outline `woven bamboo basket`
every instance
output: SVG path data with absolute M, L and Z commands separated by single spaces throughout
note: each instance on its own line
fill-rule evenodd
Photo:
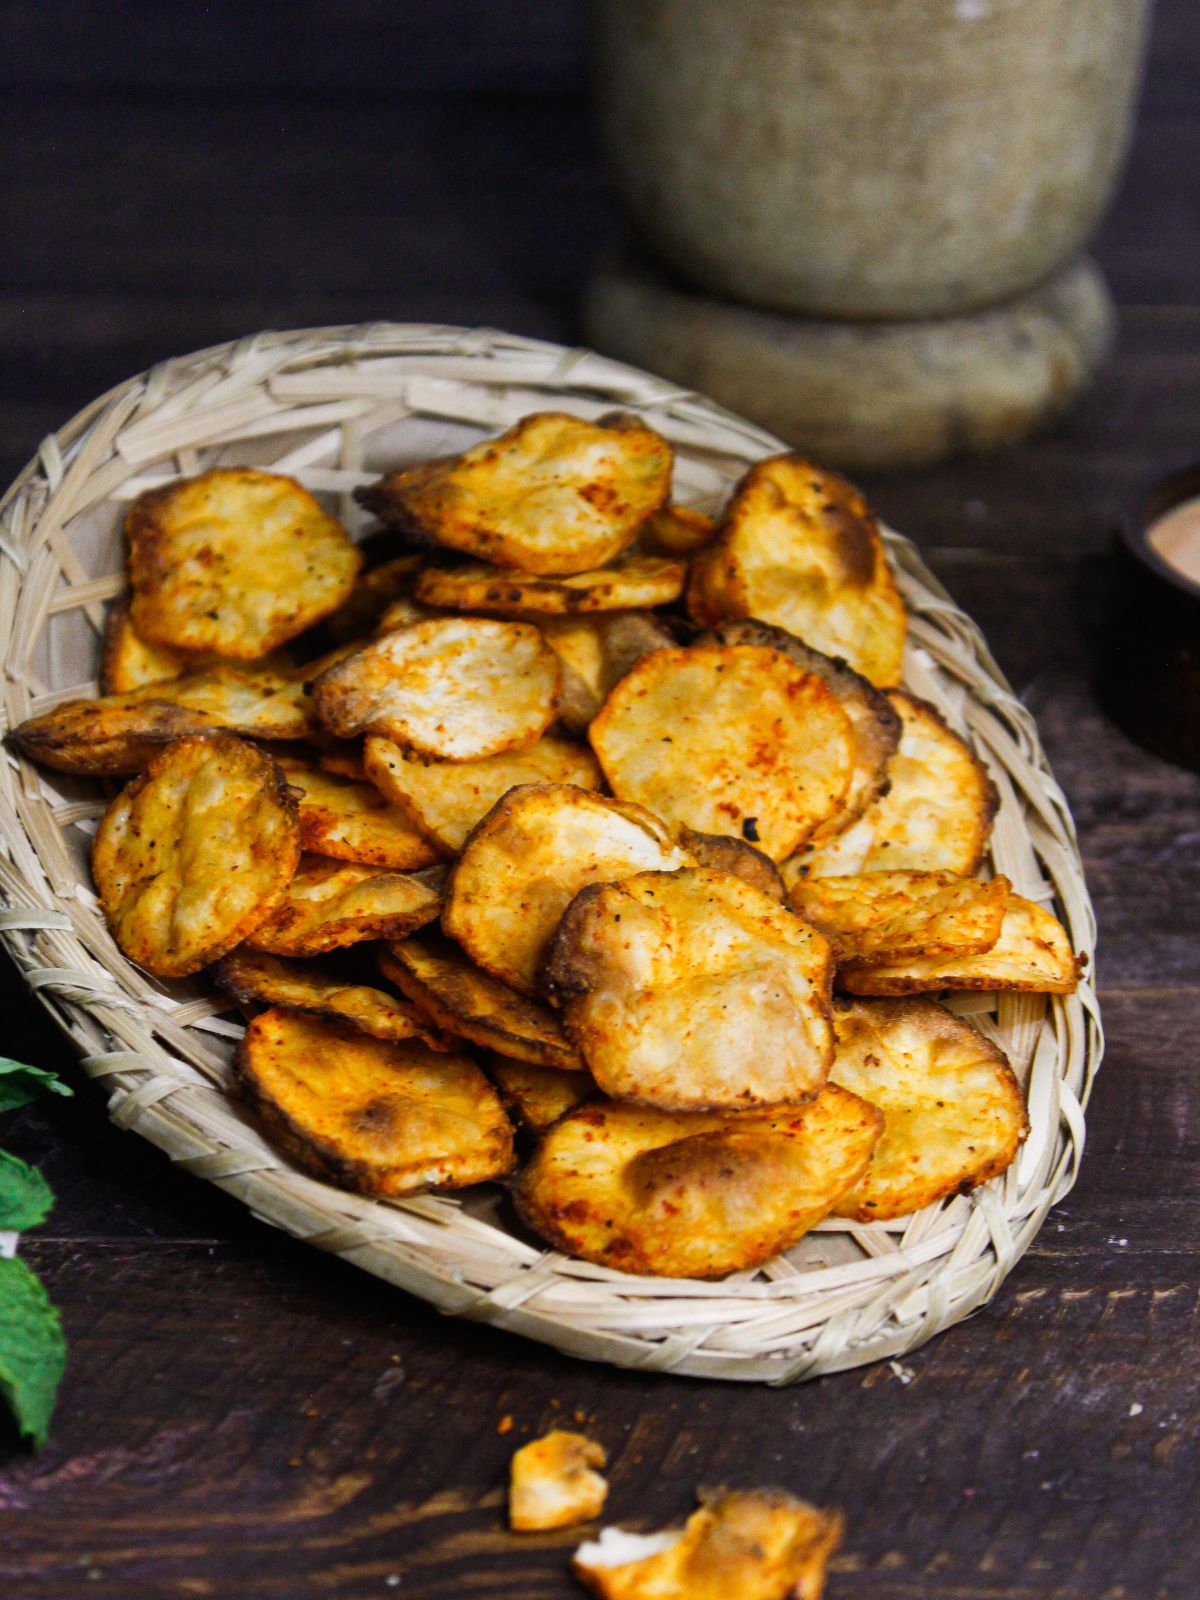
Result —
M 518 1227 L 499 1188 L 386 1203 L 342 1192 L 300 1172 L 268 1145 L 229 1091 L 229 1056 L 242 1027 L 204 980 L 163 984 L 127 963 L 109 935 L 91 886 L 86 851 L 105 802 L 94 784 L 34 768 L 10 755 L 0 763 L 0 932 L 29 984 L 79 1049 L 85 1070 L 105 1086 L 111 1119 L 162 1148 L 179 1167 L 234 1194 L 259 1217 L 455 1314 L 492 1323 L 581 1357 L 655 1371 L 783 1384 L 905 1353 L 988 1301 L 1075 1179 L 1085 1140 L 1084 1105 L 1102 1050 L 1098 1010 L 1088 982 L 1072 997 L 964 995 L 950 1001 L 1006 1050 L 1027 1091 L 1031 1132 L 1018 1161 L 1001 1179 L 899 1221 L 862 1226 L 829 1220 L 768 1266 L 716 1282 L 639 1278 L 573 1260 L 541 1247 Z M 384 324 L 264 334 L 163 364 L 104 395 L 48 440 L 0 504 L 0 594 L 6 620 L 4 706 L 7 727 L 70 697 L 93 693 L 104 608 L 124 585 L 121 523 L 126 504 L 148 486 L 219 463 L 260 465 L 296 475 L 357 531 L 363 524 L 350 492 L 385 468 L 460 448 L 534 410 L 551 407 L 590 417 L 616 406 L 637 411 L 677 448 L 676 498 L 713 510 L 748 464 L 781 448 L 777 440 L 692 393 L 594 354 L 484 330 Z M 1013 695 L 974 625 L 954 605 L 905 539 L 887 532 L 887 544 L 913 617 L 905 683 L 935 704 L 986 760 L 1001 795 L 991 859 L 1022 894 L 1055 906 L 1078 950 L 1091 957 L 1095 927 L 1067 806 L 1042 754 L 1032 717 Z

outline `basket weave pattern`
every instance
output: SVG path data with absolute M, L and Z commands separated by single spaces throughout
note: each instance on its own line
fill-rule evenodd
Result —
M 829 1220 L 778 1261 L 717 1283 L 632 1277 L 548 1252 L 517 1227 L 496 1191 L 385 1202 L 341 1192 L 301 1173 L 273 1150 L 228 1093 L 230 1048 L 242 1030 L 204 982 L 163 984 L 130 965 L 113 943 L 91 887 L 86 852 L 104 801 L 93 785 L 7 758 L 0 762 L 0 933 L 28 982 L 82 1053 L 85 1071 L 105 1084 L 112 1120 L 152 1141 L 188 1172 L 221 1185 L 262 1219 L 457 1314 L 490 1322 L 580 1356 L 645 1369 L 786 1383 L 904 1353 L 989 1300 L 1075 1178 L 1084 1145 L 1084 1107 L 1102 1048 L 1098 1010 L 1088 981 L 1071 997 L 964 995 L 951 1002 L 1006 1050 L 1028 1096 L 1031 1133 L 1016 1164 L 983 1188 L 895 1222 L 861 1225 Z M 126 503 L 150 485 L 215 464 L 256 464 L 292 474 L 328 501 L 353 530 L 362 524 L 349 492 L 385 467 L 457 447 L 540 408 L 594 417 L 616 406 L 637 412 L 676 446 L 676 498 L 711 511 L 748 464 L 781 448 L 778 441 L 689 392 L 596 355 L 483 330 L 384 324 L 262 335 L 164 364 L 108 393 L 48 440 L 0 505 L 0 593 L 7 622 L 4 692 L 5 728 L 75 695 L 92 694 L 105 607 L 124 586 L 120 524 Z M 1042 754 L 1033 720 L 1008 687 L 981 638 L 902 537 L 887 532 L 887 544 L 912 615 L 905 684 L 934 703 L 986 760 L 1001 795 L 990 858 L 1022 894 L 1054 906 L 1090 970 L 1095 928 L 1067 806 Z

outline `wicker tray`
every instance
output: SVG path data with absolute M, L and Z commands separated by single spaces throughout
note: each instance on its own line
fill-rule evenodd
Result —
M 86 1071 L 105 1085 L 112 1120 L 160 1146 L 181 1168 L 238 1196 L 257 1216 L 453 1313 L 491 1322 L 579 1357 L 704 1377 L 785 1383 L 907 1352 L 991 1298 L 1076 1175 L 1084 1140 L 1083 1106 L 1101 1055 L 1101 1030 L 1090 986 L 1069 997 L 963 995 L 955 1003 L 1006 1050 L 1027 1091 L 1032 1134 L 1005 1177 L 896 1223 L 827 1223 L 766 1268 L 715 1282 L 635 1278 L 548 1252 L 518 1228 L 499 1189 L 389 1203 L 348 1195 L 300 1173 L 268 1146 L 227 1091 L 229 1052 L 241 1029 L 204 982 L 159 983 L 127 963 L 109 935 L 90 885 L 86 849 L 104 803 L 94 784 L 35 769 L 10 757 L 0 763 L 0 932 L 28 982 L 80 1050 Z M 99 633 L 106 604 L 124 585 L 121 522 L 125 504 L 149 485 L 217 463 L 263 464 L 292 474 L 323 495 L 354 530 L 363 524 L 349 491 L 386 467 L 454 449 L 547 406 L 592 417 L 616 405 L 638 411 L 676 445 L 678 499 L 711 510 L 748 463 L 781 447 L 772 437 L 669 383 L 592 354 L 483 330 L 383 324 L 263 335 L 166 363 L 108 393 L 47 441 L 0 505 L 0 591 L 7 628 L 3 703 L 8 725 L 94 687 Z M 1055 905 L 1078 949 L 1091 955 L 1095 928 L 1067 806 L 1044 760 L 1032 718 L 1014 697 L 973 624 L 956 608 L 906 540 L 889 532 L 888 545 L 913 615 L 905 683 L 935 703 L 987 761 L 1002 797 L 991 856 L 1022 894 Z

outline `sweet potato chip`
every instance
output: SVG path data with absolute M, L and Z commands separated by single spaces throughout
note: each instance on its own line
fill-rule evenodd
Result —
M 816 827 L 810 839 L 810 847 L 845 830 L 870 803 L 888 791 L 890 763 L 898 747 L 902 728 L 900 717 L 885 694 L 841 660 L 823 654 L 781 628 L 752 620 L 725 623 L 694 641 L 699 645 L 739 646 L 754 645 L 777 649 L 804 670 L 820 678 L 835 696 L 851 723 L 854 759 L 848 787 L 837 810 Z
M 425 533 L 437 542 L 504 567 L 546 574 L 578 573 L 608 563 L 632 542 L 639 528 L 668 498 L 673 461 L 672 448 L 656 433 L 639 425 L 599 426 L 565 414 L 548 412 L 527 416 L 507 432 L 455 456 L 389 474 L 378 483 L 357 493 L 359 500 L 386 523 Z
M 678 830 L 677 841 L 701 866 L 734 875 L 779 902 L 785 901 L 787 896 L 786 886 L 774 862 L 760 850 L 743 840 L 729 836 L 706 834 L 684 827 Z
M 598 1539 L 578 1547 L 571 1570 L 601 1600 L 764 1600 L 822 1600 L 828 1563 L 842 1541 L 843 1519 L 840 1513 L 820 1510 L 775 1487 L 746 1491 L 719 1491 L 689 1519 L 686 1527 L 643 1536 L 615 1527 L 602 1529 Z
M 454 854 L 461 850 L 469 833 L 509 789 L 529 783 L 567 783 L 589 789 L 601 788 L 602 774 L 591 750 L 562 739 L 545 736 L 526 748 L 468 762 L 435 761 L 406 751 L 392 741 L 373 734 L 364 741 L 364 764 L 367 775 L 383 796 L 402 809 L 417 827 L 444 852 Z
M 782 866 L 785 881 L 792 883 L 799 877 L 845 876 L 886 870 L 947 871 L 969 876 L 979 868 L 990 834 L 999 798 L 984 766 L 930 704 L 906 692 L 892 691 L 888 696 L 903 722 L 900 742 L 889 768 L 889 791 L 869 805 L 852 825 L 834 839 L 810 844 Z
M 826 939 L 769 896 L 729 874 L 696 866 L 675 872 L 648 872 L 583 889 L 571 902 L 549 947 L 544 973 L 547 990 L 563 1009 L 564 1026 L 602 1090 L 611 1096 L 669 1110 L 733 1109 L 801 1102 L 821 1089 L 834 1056 L 830 998 L 834 962 Z
M 884 1122 L 879 1110 L 845 1090 L 828 1084 L 815 1099 L 799 1107 L 740 1113 L 674 1113 L 601 1099 L 591 1100 L 560 1118 L 547 1132 L 517 1181 L 513 1192 L 523 1220 L 554 1247 L 579 1258 L 639 1275 L 711 1278 L 755 1267 L 788 1248 L 827 1214 L 863 1174 Z
M 353 982 L 327 968 L 311 963 L 292 962 L 239 946 L 213 968 L 217 984 L 242 1005 L 256 1004 L 302 1010 L 377 1038 L 392 1040 L 417 1039 L 435 1049 L 449 1048 L 421 1011 L 381 989 Z
M 534 994 L 542 955 L 572 897 L 589 884 L 616 880 L 642 870 L 675 870 L 691 860 L 673 841 L 660 821 L 641 808 L 612 800 L 571 785 L 528 785 L 509 791 L 472 833 L 448 881 L 442 920 L 443 930 L 460 943 L 477 964 L 525 994 Z
M 890 961 L 902 958 L 946 959 L 988 951 L 998 940 L 1011 886 L 1004 876 L 985 882 L 951 873 L 894 871 L 797 881 L 789 895 L 791 905 L 802 919 L 825 934 L 833 945 L 839 962 Z
M 237 1053 L 235 1071 L 239 1084 L 273 1141 L 302 1166 L 327 1181 L 360 1193 L 395 1197 L 432 1187 L 458 1188 L 503 1176 L 513 1166 L 512 1130 L 495 1090 L 478 1067 L 463 1055 L 438 1053 L 415 1041 L 389 1042 L 317 1019 L 304 1012 L 272 1008 L 251 1020 Z
M 344 738 L 363 732 L 378 733 L 430 756 L 465 762 L 534 744 L 554 718 L 560 673 L 558 661 L 536 628 L 527 624 L 472 618 L 445 618 L 416 624 L 385 635 L 322 673 L 311 686 L 317 714 L 334 735 Z
M 596 1084 L 589 1074 L 580 1070 L 566 1071 L 491 1054 L 487 1061 L 487 1071 L 498 1089 L 505 1107 L 518 1124 L 538 1137 L 561 1116 L 596 1093 Z
M 582 1065 L 578 1052 L 563 1033 L 559 1020 L 551 1011 L 475 966 L 456 944 L 431 932 L 395 943 L 380 958 L 381 971 L 440 1028 L 453 1035 L 507 1056 L 557 1069 L 575 1069 Z
M 130 597 L 124 596 L 113 602 L 107 615 L 99 667 L 99 685 L 102 696 L 119 694 L 178 677 L 200 665 L 209 664 L 215 657 L 198 656 L 147 643 L 138 636 L 130 619 Z
M 509 1519 L 513 1531 L 539 1531 L 572 1526 L 598 1516 L 604 1507 L 609 1485 L 598 1470 L 607 1464 L 603 1446 L 583 1434 L 556 1429 L 516 1450 L 510 1466 Z
M 285 956 L 306 957 L 367 940 L 403 937 L 437 917 L 440 901 L 438 890 L 420 878 L 360 864 L 347 863 L 318 856 L 306 856 L 269 917 L 255 931 L 249 943 L 252 949 Z
M 490 565 L 470 564 L 452 568 L 428 567 L 416 582 L 416 599 L 429 606 L 535 621 L 543 615 L 558 616 L 652 608 L 672 602 L 682 594 L 687 569 L 685 562 L 650 556 L 629 555 L 607 567 L 566 576 L 529 575 Z
M 141 495 L 126 515 L 133 596 L 131 618 L 138 635 L 148 642 L 181 650 L 203 650 L 239 660 L 257 660 L 338 608 L 350 593 L 363 558 L 344 530 L 295 480 L 275 474 L 241 468 L 214 470 Z
M 578 617 L 544 617 L 539 620 L 540 630 L 562 663 L 562 684 L 559 709 L 560 720 L 574 732 L 584 733 L 614 686 L 644 654 L 675 644 L 673 633 L 657 618 L 644 612 L 629 611 Z
M 230 735 L 178 739 L 156 756 L 145 773 L 127 785 L 104 814 L 93 842 L 92 867 L 100 902 L 117 943 L 131 960 L 159 977 L 176 977 L 192 973 L 225 954 L 259 926 L 282 899 L 300 854 L 295 802 L 275 760 Z
M 835 1011 L 837 1050 L 832 1080 L 878 1107 L 884 1117 L 884 1131 L 861 1181 L 837 1202 L 836 1213 L 860 1221 L 884 1220 L 909 1214 L 950 1195 L 966 1192 L 1007 1169 L 1016 1155 L 1028 1126 L 1022 1091 L 1003 1052 L 966 1021 L 928 999 L 899 999 L 849 1003 Z
M 9 737 L 21 753 L 43 765 L 63 771 L 91 775 L 126 775 L 142 771 L 168 741 L 209 730 L 229 732 L 268 741 L 301 739 L 312 725 L 311 709 L 302 685 L 277 674 L 222 666 L 199 671 L 117 695 L 66 702 L 19 725 Z
M 679 505 L 669 504 L 651 516 L 638 532 L 637 548 L 647 554 L 679 558 L 689 558 L 713 540 L 718 526 L 713 518 L 699 511 Z
M 667 822 L 714 834 L 730 834 L 758 844 L 775 860 L 789 856 L 843 801 L 853 768 L 854 750 L 850 721 L 826 685 L 773 648 L 739 646 L 664 649 L 643 657 L 615 687 L 589 728 L 589 738 L 615 795 L 644 806 Z
M 1063 926 L 1049 911 L 1018 895 L 1009 894 L 999 936 L 993 947 L 982 953 L 945 958 L 907 958 L 888 961 L 854 961 L 838 968 L 838 984 L 852 994 L 891 996 L 946 990 L 1001 990 L 1069 994 L 1078 986 L 1078 964 Z
M 414 870 L 434 863 L 442 854 L 399 808 L 389 804 L 373 783 L 356 781 L 292 760 L 281 761 L 290 784 L 299 791 L 299 817 L 302 847 L 306 851 L 329 857 L 400 870 Z
M 783 627 L 820 651 L 842 658 L 880 688 L 900 682 L 907 614 L 891 573 L 875 519 L 860 493 L 842 478 L 795 455 L 782 455 L 760 462 L 747 473 L 732 498 L 717 538 L 694 559 L 688 605 L 696 622 L 709 627 L 723 619 L 754 618 Z

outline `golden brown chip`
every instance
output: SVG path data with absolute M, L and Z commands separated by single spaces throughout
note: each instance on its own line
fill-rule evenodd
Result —
M 606 1466 L 606 1455 L 602 1445 L 582 1434 L 556 1429 L 516 1450 L 510 1466 L 509 1519 L 513 1531 L 539 1531 L 572 1526 L 600 1515 L 609 1489 L 606 1481 L 596 1469 Z
M 575 894 L 591 883 L 612 881 L 642 870 L 671 870 L 688 864 L 690 857 L 672 841 L 665 827 L 645 810 L 569 785 L 528 785 L 509 791 L 472 833 L 448 881 L 442 923 L 445 932 L 458 941 L 478 965 L 521 992 L 535 994 L 540 961 L 562 915 Z
M 131 618 L 140 638 L 180 650 L 201 650 L 240 660 L 257 660 L 338 608 L 349 595 L 363 558 L 344 530 L 296 481 L 280 475 L 241 468 L 214 470 L 141 495 L 126 515 L 133 596 Z
M 578 1052 L 563 1034 L 558 1018 L 546 1008 L 475 966 L 452 941 L 429 932 L 394 944 L 379 957 L 382 973 L 440 1027 L 449 1033 L 506 1056 L 557 1069 L 576 1069 L 582 1065 Z
M 930 704 L 904 691 L 891 691 L 888 696 L 903 722 L 900 743 L 889 767 L 889 791 L 869 805 L 855 822 L 836 837 L 820 844 L 810 843 L 782 867 L 789 885 L 801 877 L 845 876 L 886 870 L 949 871 L 968 876 L 978 870 L 988 841 L 999 799 L 984 765 Z
M 344 738 L 363 732 L 378 733 L 430 756 L 466 762 L 533 744 L 554 719 L 560 674 L 558 660 L 537 629 L 527 624 L 472 618 L 445 618 L 416 624 L 385 635 L 319 675 L 311 687 L 317 714 L 334 735 Z
M 744 476 L 728 508 L 717 538 L 694 559 L 688 605 L 696 622 L 709 627 L 724 619 L 754 618 L 783 627 L 827 655 L 841 657 L 880 688 L 900 682 L 907 613 L 892 576 L 877 525 L 862 495 L 842 478 L 793 454 L 762 460 Z
M 828 1563 L 842 1542 L 842 1514 L 820 1510 L 775 1487 L 747 1491 L 722 1491 L 708 1498 L 683 1528 L 643 1536 L 613 1526 L 602 1530 L 598 1539 L 578 1547 L 571 1570 L 600 1600 L 822 1600 Z
M 847 790 L 838 809 L 815 828 L 809 843 L 811 847 L 844 831 L 873 801 L 888 791 L 890 763 L 899 745 L 902 723 L 887 696 L 844 662 L 812 648 L 782 628 L 752 620 L 726 622 L 694 641 L 699 645 L 755 645 L 778 649 L 804 670 L 820 678 L 832 692 L 850 721 L 853 740 L 854 762 Z
M 535 1136 L 539 1136 L 561 1116 L 596 1093 L 596 1085 L 590 1074 L 579 1070 L 566 1071 L 491 1054 L 487 1062 L 487 1070 L 498 1089 L 507 1110 L 517 1123 Z
M 787 896 L 786 886 L 774 862 L 760 850 L 743 840 L 729 836 L 706 834 L 684 827 L 678 830 L 677 839 L 681 846 L 702 866 L 734 875 L 779 902 L 785 901 Z
M 879 1111 L 845 1090 L 828 1084 L 816 1098 L 803 1106 L 742 1113 L 674 1113 L 601 1099 L 591 1100 L 560 1118 L 547 1132 L 516 1183 L 514 1195 L 523 1219 L 552 1246 L 570 1255 L 635 1274 L 711 1278 L 760 1265 L 789 1247 L 827 1214 L 862 1175 L 884 1123 Z
M 270 741 L 301 739 L 312 725 L 311 708 L 302 686 L 274 673 L 238 670 L 227 666 L 200 670 L 170 681 L 92 700 L 72 700 L 20 724 L 8 738 L 26 757 L 58 770 L 89 775 L 126 775 L 141 772 L 169 741 L 208 730 L 223 731 Z
M 107 616 L 99 666 L 99 687 L 102 695 L 112 695 L 173 679 L 215 658 L 201 658 L 144 641 L 137 634 L 130 619 L 130 598 L 124 595 L 113 603 Z
M 435 620 L 444 615 L 441 611 L 421 604 L 409 596 L 403 596 L 393 601 L 379 616 L 374 631 L 377 638 L 419 622 Z
M 589 738 L 615 795 L 642 805 L 671 824 L 744 838 L 778 860 L 790 855 L 841 803 L 853 769 L 854 751 L 850 722 L 826 684 L 772 648 L 740 646 L 663 649 L 643 657 L 615 687 L 589 729 Z
M 912 957 L 942 959 L 980 953 L 991 948 L 998 940 L 1011 885 L 1002 875 L 988 882 L 949 873 L 895 871 L 797 881 L 788 897 L 796 913 L 831 939 L 839 962 L 895 960 Z
M 365 1194 L 399 1197 L 431 1187 L 458 1188 L 503 1176 L 513 1165 L 512 1130 L 494 1089 L 479 1068 L 465 1056 L 436 1052 L 415 1041 L 385 1041 L 291 1010 L 271 1009 L 252 1019 L 236 1055 L 235 1070 L 240 1086 L 274 1142 L 300 1164 L 330 1183 Z
M 213 970 L 218 985 L 241 1004 L 257 1004 L 302 1010 L 377 1038 L 392 1040 L 417 1039 L 435 1049 L 449 1048 L 421 1011 L 381 989 L 346 981 L 344 977 L 312 963 L 296 963 L 240 946 L 222 959 Z
M 452 568 L 431 567 L 422 572 L 416 584 L 416 599 L 430 606 L 521 619 L 654 608 L 672 602 L 682 593 L 687 570 L 685 562 L 650 556 L 630 555 L 604 568 L 562 576 L 529 575 L 490 565 L 470 564 Z
M 420 877 L 314 856 L 306 856 L 268 918 L 258 926 L 249 942 L 251 949 L 286 956 L 312 956 L 366 940 L 403 937 L 437 917 L 440 901 L 438 890 Z
M 226 953 L 260 925 L 282 899 L 300 854 L 295 802 L 275 760 L 233 736 L 217 735 L 176 740 L 159 754 L 142 776 L 129 783 L 104 814 L 93 842 L 92 867 L 100 902 L 116 941 L 129 959 L 160 977 L 175 977 L 193 973 Z
M 1003 1052 L 966 1021 L 927 999 L 898 999 L 849 1003 L 835 1011 L 837 1050 L 832 1080 L 878 1107 L 884 1118 L 884 1131 L 863 1177 L 836 1205 L 836 1213 L 860 1221 L 882 1220 L 907 1215 L 952 1194 L 964 1193 L 1008 1169 L 1029 1127 L 1021 1089 Z
M 369 778 L 383 796 L 402 809 L 414 824 L 444 852 L 460 852 L 470 832 L 508 789 L 530 783 L 567 783 L 594 790 L 603 784 L 600 770 L 591 749 L 546 735 L 527 748 L 467 762 L 436 761 L 406 751 L 392 741 L 373 734 L 364 741 L 364 767 Z
M 631 543 L 642 523 L 667 501 L 673 462 L 672 448 L 657 433 L 639 425 L 604 427 L 561 413 L 530 414 L 500 437 L 482 442 L 460 455 L 393 473 L 356 496 L 386 523 L 423 532 L 439 543 L 502 566 L 528 572 L 554 574 L 582 572 L 608 563 Z
M 668 504 L 650 518 L 638 531 L 637 547 L 648 554 L 672 557 L 690 557 L 710 542 L 716 534 L 717 525 L 713 518 L 699 511 L 679 505 Z
M 346 600 L 325 622 L 330 636 L 341 644 L 356 641 L 371 633 L 394 604 L 408 601 L 422 565 L 422 556 L 410 553 L 392 559 L 359 574 Z M 405 616 L 405 622 L 419 619 L 413 616 Z
M 559 709 L 560 720 L 574 732 L 584 732 L 615 685 L 643 655 L 676 643 L 671 631 L 657 618 L 644 612 L 630 611 L 579 617 L 542 617 L 538 624 L 562 665 L 562 686 Z
M 830 998 L 834 963 L 827 940 L 766 894 L 729 874 L 696 866 L 675 872 L 649 872 L 586 888 L 571 901 L 549 948 L 544 974 L 547 990 L 562 1008 L 565 1028 L 604 1093 L 669 1110 L 733 1109 L 805 1101 L 822 1087 L 834 1056 Z
M 1078 985 L 1078 964 L 1065 930 L 1052 913 L 1019 895 L 1009 894 L 999 936 L 994 945 L 983 953 L 945 958 L 912 957 L 887 961 L 852 961 L 838 968 L 838 984 L 852 994 L 890 996 L 947 990 L 1003 990 L 1048 993 L 1072 993 Z
M 412 823 L 405 812 L 387 802 L 374 783 L 354 781 L 294 760 L 280 762 L 292 786 L 299 791 L 299 820 L 303 850 L 338 859 L 400 870 L 414 870 L 431 864 L 443 854 Z

